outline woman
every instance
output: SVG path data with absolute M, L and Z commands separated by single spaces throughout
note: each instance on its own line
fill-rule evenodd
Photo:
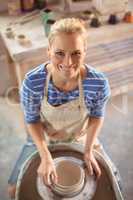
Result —
M 21 90 L 21 101 L 24 113 L 28 135 L 28 140 L 20 156 L 9 180 L 9 193 L 11 197 L 14 197 L 18 175 L 20 167 L 26 158 L 37 148 L 40 155 L 41 161 L 40 165 L 38 169 L 38 174 L 42 176 L 45 184 L 50 185 L 52 181 L 57 183 L 58 179 L 52 158 L 47 146 L 48 141 L 57 142 L 66 142 L 79 141 L 83 138 L 84 146 L 84 158 L 90 174 L 95 173 L 99 178 L 101 173 L 99 166 L 93 154 L 92 149 L 96 147 L 96 139 L 103 125 L 105 106 L 110 93 L 108 82 L 104 75 L 88 65 L 83 63 L 86 55 L 87 40 L 86 31 L 81 21 L 74 18 L 67 18 L 57 21 L 52 27 L 49 36 L 49 44 L 48 51 L 49 61 L 39 66 L 28 73 L 25 77 Z

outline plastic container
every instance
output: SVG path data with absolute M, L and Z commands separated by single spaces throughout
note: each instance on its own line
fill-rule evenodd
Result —
M 46 37 L 48 37 L 51 27 L 55 22 L 55 20 L 49 19 L 48 19 L 45 26 L 45 33 Z
M 46 10 L 41 11 L 41 19 L 44 29 L 44 30 L 46 37 L 48 36 L 50 29 L 51 26 L 54 22 L 55 24 L 54 16 L 52 10 L 48 9 L 44 9 Z

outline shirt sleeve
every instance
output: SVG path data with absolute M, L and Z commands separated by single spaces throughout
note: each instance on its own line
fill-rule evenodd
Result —
M 107 79 L 106 78 L 103 82 L 103 87 L 100 87 L 102 88 L 98 91 L 97 91 L 92 103 L 92 105 L 90 111 L 90 116 L 92 117 L 101 118 L 99 117 L 104 117 L 105 113 L 106 104 L 111 94 L 109 83 Z
M 27 124 L 28 123 L 34 123 L 40 120 L 40 102 L 39 98 L 37 94 L 33 89 L 33 85 L 31 80 L 26 76 L 21 87 L 20 92 L 20 100 L 22 109 L 24 114 L 24 118 Z

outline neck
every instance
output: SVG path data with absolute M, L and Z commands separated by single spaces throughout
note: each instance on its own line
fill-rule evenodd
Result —
M 78 70 L 74 77 L 68 78 L 70 77 L 66 77 L 66 78 L 61 76 L 58 72 L 54 70 L 54 67 L 50 66 L 48 66 L 48 71 L 51 72 L 52 78 L 52 80 L 55 86 L 59 89 L 64 91 L 68 91 L 72 90 L 77 87 L 78 83 L 78 78 L 79 72 Z M 86 72 L 84 65 L 82 68 L 81 66 L 80 74 L 82 79 L 84 79 L 86 73 L 85 70 Z
M 70 91 L 76 88 L 78 84 L 78 76 L 76 76 L 72 78 L 68 79 L 67 77 L 66 79 L 64 78 L 58 76 L 60 75 L 56 76 L 55 72 L 52 76 L 52 79 L 55 86 L 60 90 L 65 92 Z
M 65 77 L 61 76 L 58 72 L 54 71 L 53 70 L 52 77 L 54 81 L 55 79 L 55 82 L 62 84 L 60 85 L 65 85 L 70 84 L 78 80 L 78 77 L 79 73 L 77 70 L 77 74 L 76 72 L 75 76 L 71 77 Z

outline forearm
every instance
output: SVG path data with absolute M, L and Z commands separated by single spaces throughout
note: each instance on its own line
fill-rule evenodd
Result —
M 36 145 L 40 155 L 41 161 L 37 170 L 38 176 L 40 176 L 46 185 L 50 185 L 54 182 L 57 183 L 57 176 L 54 164 L 50 151 L 48 149 L 45 138 L 44 139 L 43 127 L 41 123 L 42 122 L 36 122 L 38 123 L 28 124 L 27 126 L 29 133 L 33 139 Z
M 45 139 L 44 134 L 43 127 L 41 123 L 42 122 L 37 122 L 35 123 L 27 124 L 28 133 L 30 134 L 33 140 L 36 145 L 39 152 L 41 158 L 45 158 L 49 153 L 49 152 Z
M 95 142 L 95 141 L 101 130 L 103 124 L 104 118 L 97 118 L 91 117 L 89 121 L 89 128 L 87 134 L 85 146 L 85 151 L 91 152 L 92 148 L 93 150 L 93 146 Z

